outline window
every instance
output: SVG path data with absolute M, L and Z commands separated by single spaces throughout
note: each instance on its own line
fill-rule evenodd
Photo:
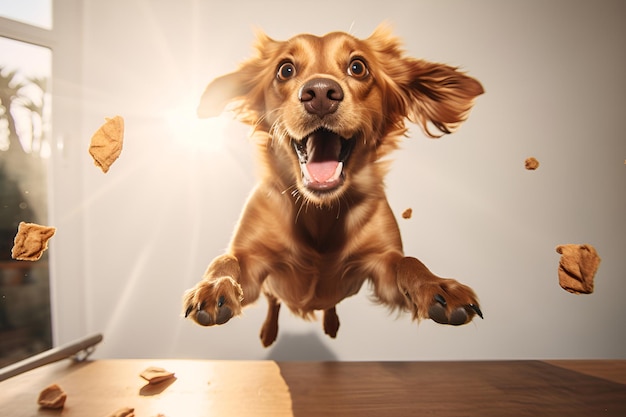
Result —
M 0 36 L 0 367 L 15 362 L 52 347 L 52 329 L 50 287 L 50 271 L 47 252 L 39 261 L 33 262 L 12 260 L 11 255 L 13 240 L 20 221 L 48 224 L 48 162 L 51 151 L 51 105 L 52 53 L 48 45 L 37 45 L 19 40 L 20 36 L 12 34 L 11 38 Z M 0 0 L 0 14 L 45 27 L 51 28 L 50 1 L 12 1 Z M 22 25 L 21 32 L 27 33 L 26 25 Z M 18 13 L 28 10 L 32 13 Z
M 52 0 L 0 0 L 0 16 L 13 20 L 46 29 L 52 29 Z

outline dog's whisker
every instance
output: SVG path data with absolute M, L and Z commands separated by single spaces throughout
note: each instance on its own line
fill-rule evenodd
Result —
M 294 220 L 294 223 L 297 223 L 303 208 L 303 206 L 307 205 L 306 201 L 301 201 L 299 205 L 299 207 Z M 299 195 L 296 201 L 300 201 L 300 195 Z
M 297 191 L 296 187 L 298 186 L 296 184 L 292 184 L 288 186 L 283 190 L 281 191 L 281 195 L 283 195 L 289 192 L 293 195 L 294 191 Z
M 255 123 L 256 126 L 260 125 L 268 116 L 272 113 L 278 109 L 272 109 L 274 110 L 267 111 L 259 115 L 259 116 Z
M 265 115 L 266 119 L 268 115 L 275 113 L 276 118 L 269 128 L 268 132 L 270 136 L 272 146 L 280 146 L 281 143 L 288 138 L 288 134 L 283 127 L 282 112 L 282 107 L 277 108 L 273 110 Z
M 353 20 L 350 26 L 348 31 L 346 32 L 352 34 L 353 34 L 353 30 L 355 23 L 355 21 Z

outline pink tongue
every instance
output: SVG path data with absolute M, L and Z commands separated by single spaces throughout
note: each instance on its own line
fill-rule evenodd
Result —
M 339 162 L 334 160 L 324 161 L 316 162 L 310 161 L 307 165 L 307 169 L 313 180 L 319 183 L 327 182 L 329 180 L 333 177 L 338 166 Z

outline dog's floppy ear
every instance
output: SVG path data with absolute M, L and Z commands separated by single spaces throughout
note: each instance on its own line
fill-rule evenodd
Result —
M 273 40 L 261 31 L 257 31 L 257 38 L 256 45 L 257 55 L 242 63 L 238 70 L 215 79 L 207 86 L 201 98 L 197 111 L 199 118 L 205 118 L 219 115 L 230 103 L 234 104 L 233 110 L 236 112 L 238 119 L 245 123 L 255 124 L 263 113 L 265 108 L 264 97 L 264 87 L 267 83 L 265 76 L 273 76 L 274 67 L 271 60 L 279 42 Z
M 241 98 L 248 92 L 243 73 L 238 71 L 217 78 L 210 83 L 206 88 L 200 100 L 197 110 L 198 117 L 203 118 L 215 117 L 219 115 L 231 101 Z
M 383 63 L 382 68 L 388 93 L 387 98 L 387 111 L 397 117 L 405 117 L 421 126 L 426 134 L 431 137 L 439 137 L 456 129 L 467 117 L 476 97 L 484 92 L 482 85 L 476 80 L 453 67 L 443 64 L 434 63 L 405 56 L 398 38 L 394 37 L 388 24 L 381 24 L 367 40 L 378 56 L 378 61 Z M 440 134 L 431 132 L 432 126 L 436 127 Z
M 401 86 L 408 99 L 406 109 L 406 115 L 409 120 L 420 125 L 429 137 L 438 137 L 452 132 L 458 128 L 460 124 L 466 120 L 477 96 L 483 94 L 484 90 L 481 84 L 475 79 L 450 66 L 416 59 L 405 59 L 405 64 L 410 75 L 409 82 Z M 431 126 L 436 127 L 440 134 L 431 132 Z
M 198 117 L 203 118 L 218 116 L 232 103 L 229 108 L 235 112 L 237 119 L 253 126 L 258 120 L 264 109 L 264 98 L 263 83 L 260 79 L 262 72 L 262 68 L 257 68 L 257 60 L 250 60 L 242 65 L 239 70 L 215 79 L 207 86 L 201 98 L 197 111 Z

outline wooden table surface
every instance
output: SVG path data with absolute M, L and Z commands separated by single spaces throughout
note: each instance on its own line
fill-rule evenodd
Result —
M 250 361 L 148 360 L 99 360 L 81 363 L 64 360 L 8 379 L 0 383 L 0 416 L 63 416 L 104 417 L 123 407 L 134 407 L 136 417 L 155 417 L 160 414 L 167 417 L 236 416 L 357 416 L 361 417 L 414 416 L 533 416 L 626 416 L 626 361 L 477 361 L 455 362 L 292 362 Z M 40 409 L 36 402 L 39 392 L 52 382 L 58 384 L 67 394 L 66 406 L 61 410 Z M 149 386 L 138 374 L 149 366 L 159 366 L 175 373 L 175 379 Z

